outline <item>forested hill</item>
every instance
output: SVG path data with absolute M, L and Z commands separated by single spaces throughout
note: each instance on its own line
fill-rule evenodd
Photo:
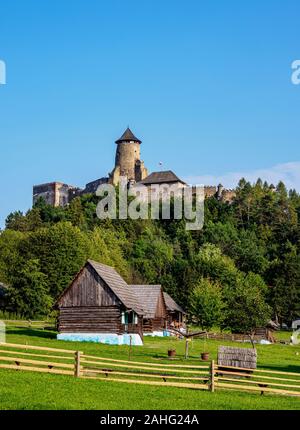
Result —
M 27 213 L 16 212 L 7 216 L 6 229 L 0 234 L 0 282 L 10 286 L 7 298 L 7 309 L 29 317 L 46 315 L 50 313 L 54 302 L 88 258 L 114 266 L 128 282 L 160 284 L 182 305 L 189 308 L 191 294 L 195 287 L 205 280 L 220 287 L 227 295 L 227 302 L 232 291 L 250 291 L 252 287 L 261 292 L 264 299 L 271 308 L 271 316 L 282 322 L 289 322 L 300 313 L 300 195 L 294 191 L 288 192 L 282 182 L 276 188 L 260 181 L 253 185 L 241 179 L 238 187 L 236 200 L 230 205 L 211 198 L 206 200 L 204 229 L 200 231 L 186 231 L 184 220 L 175 221 L 129 220 L 99 220 L 96 216 L 97 197 L 89 195 L 74 199 L 67 208 L 53 208 L 40 201 Z M 248 299 L 240 297 L 240 302 Z

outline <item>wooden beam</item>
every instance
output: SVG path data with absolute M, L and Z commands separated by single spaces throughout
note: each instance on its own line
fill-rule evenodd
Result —
M 208 386 L 203 384 L 191 384 L 187 383 L 165 382 L 165 383 L 154 381 L 139 380 L 112 378 L 102 378 L 90 377 L 86 376 L 83 378 L 90 379 L 95 379 L 110 382 L 120 382 L 124 383 L 141 384 L 147 385 L 162 386 L 176 387 L 183 388 L 199 389 L 204 390 L 208 390 Z
M 279 389 L 274 389 L 265 387 L 257 387 L 241 385 L 237 385 L 217 382 L 216 385 L 217 388 L 226 388 L 240 390 L 264 392 L 268 392 L 272 393 L 281 394 L 291 395 L 300 396 L 300 392 L 283 390 Z
M 208 370 L 207 372 L 201 371 L 195 370 L 197 371 L 189 370 L 176 369 L 162 368 L 157 368 L 159 367 L 149 369 L 149 367 L 141 366 L 138 367 L 125 364 L 110 363 L 102 362 L 96 362 L 82 359 L 81 362 L 83 365 L 88 364 L 94 364 L 100 366 L 105 366 L 122 367 L 139 370 L 139 369 L 146 370 L 154 370 L 167 372 L 182 373 L 203 374 L 209 375 L 208 374 Z
M 73 371 L 62 370 L 60 369 L 55 369 L 43 368 L 27 366 L 21 366 L 5 364 L 0 363 L 0 368 L 7 369 L 16 370 L 35 371 L 33 372 L 49 373 L 67 375 L 73 375 Z
M 81 354 L 80 351 L 76 351 L 75 355 L 74 370 L 74 376 L 78 378 L 81 376 L 81 370 L 80 366 L 81 356 L 80 358 Z
M 148 362 L 141 362 L 124 360 L 116 359 L 101 357 L 94 356 L 83 354 L 82 357 L 83 359 L 88 358 L 95 359 L 103 361 L 108 361 L 132 364 L 142 365 L 160 367 L 165 367 L 176 368 L 199 369 L 205 369 L 209 370 L 209 366 L 208 365 L 204 366 L 194 365 L 169 364 L 152 363 Z
M 218 377 L 214 379 L 219 382 L 225 381 L 234 382 L 244 383 L 257 385 L 261 384 L 262 385 L 275 386 L 287 388 L 291 388 L 300 389 L 300 386 L 298 385 L 289 385 L 277 383 L 260 381 L 252 381 L 240 379 L 236 379 L 224 377 Z M 300 390 L 299 393 L 300 395 Z
M 232 369 L 252 372 L 259 373 L 265 373 L 274 374 L 285 375 L 300 376 L 300 373 L 290 372 L 272 370 L 258 369 L 253 369 L 236 367 L 232 366 L 218 365 L 216 367 L 216 372 L 217 370 L 221 372 L 222 372 L 222 369 Z
M 214 360 L 211 361 L 210 376 L 210 391 L 213 392 L 215 391 L 215 364 Z
M 1 350 L 0 349 L 0 353 L 9 354 L 23 355 L 30 356 L 46 358 L 50 358 L 52 359 L 54 358 L 68 360 L 73 360 L 73 357 L 71 356 L 61 356 L 46 354 L 39 354 L 15 351 Z
M 0 361 L 10 361 L 24 363 L 40 365 L 49 366 L 59 367 L 64 368 L 68 368 L 72 369 L 74 368 L 73 364 L 60 363 L 54 362 L 43 361 L 33 360 L 24 359 L 19 357 L 6 357 L 0 356 Z
M 28 349 L 45 351 L 49 351 L 62 352 L 71 354 L 75 355 L 73 354 L 77 351 L 63 349 L 53 348 L 37 346 L 23 344 L 19 344 L 7 343 L 0 342 L 0 346 L 8 347 L 11 348 Z
M 253 378 L 257 378 L 269 380 L 277 380 L 291 382 L 296 382 L 300 383 L 300 379 L 281 378 L 269 376 L 253 374 L 247 374 L 239 372 L 233 372 L 221 370 L 219 370 L 215 372 L 221 375 L 230 375 L 243 377 L 248 379 Z M 289 375 L 293 376 L 292 372 L 291 374 L 290 372 Z
M 156 374 L 135 372 L 128 372 L 116 371 L 114 370 L 110 371 L 106 369 L 97 370 L 85 368 L 82 371 L 83 374 L 93 373 L 97 374 L 101 374 L 120 375 L 137 377 L 145 377 L 161 379 L 169 379 L 190 380 L 195 380 L 208 381 L 211 380 L 207 377 L 192 377 L 184 376 L 168 375 Z

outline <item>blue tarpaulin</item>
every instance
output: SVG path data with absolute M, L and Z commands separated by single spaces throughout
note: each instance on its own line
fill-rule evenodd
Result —
M 139 346 L 143 345 L 141 338 L 138 334 L 126 334 L 120 335 L 109 333 L 61 333 L 56 336 L 58 340 L 70 341 L 85 342 L 89 342 L 102 343 L 112 345 L 130 345 L 130 337 L 131 339 L 131 344 L 135 346 Z

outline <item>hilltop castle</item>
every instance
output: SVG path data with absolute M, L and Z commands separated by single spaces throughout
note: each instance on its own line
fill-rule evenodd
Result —
M 95 193 L 99 185 L 107 183 L 118 185 L 121 176 L 126 176 L 130 185 L 139 184 L 150 186 L 153 184 L 161 184 L 176 185 L 180 188 L 188 186 L 187 184 L 171 171 L 165 171 L 153 172 L 149 175 L 146 167 L 141 159 L 141 145 L 142 141 L 135 136 L 128 127 L 121 137 L 115 142 L 117 146 L 115 160 L 115 166 L 109 176 L 101 178 L 86 184 L 85 189 L 59 182 L 53 182 L 33 186 L 33 205 L 39 198 L 43 198 L 47 204 L 54 206 L 65 206 L 75 197 L 86 194 L 91 194 Z M 205 186 L 205 197 L 210 197 L 215 196 L 220 200 L 227 202 L 231 202 L 235 196 L 234 190 L 227 190 L 221 185 L 217 186 Z

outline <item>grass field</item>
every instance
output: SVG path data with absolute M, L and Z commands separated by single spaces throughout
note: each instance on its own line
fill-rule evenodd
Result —
M 233 391 L 228 392 L 219 390 L 214 393 L 180 388 L 158 387 L 101 381 L 76 379 L 69 376 L 43 374 L 0 369 L 0 409 L 98 409 L 102 410 L 119 409 L 144 409 L 148 410 L 161 409 L 274 409 L 300 409 L 300 399 L 295 397 L 286 397 L 266 394 L 262 396 L 250 393 Z M 7 330 L 7 342 L 28 344 L 69 349 L 78 349 L 90 354 L 123 359 L 128 359 L 129 347 L 125 346 L 109 346 L 101 344 L 68 342 L 57 341 L 55 332 L 36 329 L 20 328 L 10 325 Z M 280 370 L 300 372 L 300 346 L 277 345 L 257 345 L 258 355 L 258 366 L 275 370 Z M 165 338 L 145 338 L 145 343 L 143 347 L 133 347 L 132 360 L 153 362 L 162 361 L 169 362 L 166 357 L 169 347 L 176 348 L 177 353 L 176 364 L 185 362 L 184 357 L 184 341 Z M 204 349 L 204 341 L 200 339 L 192 342 L 190 346 L 190 363 L 199 363 L 199 355 Z M 225 343 L 211 340 L 206 342 L 206 348 L 211 354 L 211 358 L 216 359 L 218 346 Z M 281 340 L 290 338 L 288 333 L 283 333 L 278 336 Z M 225 342 L 226 345 L 242 346 L 241 343 Z

